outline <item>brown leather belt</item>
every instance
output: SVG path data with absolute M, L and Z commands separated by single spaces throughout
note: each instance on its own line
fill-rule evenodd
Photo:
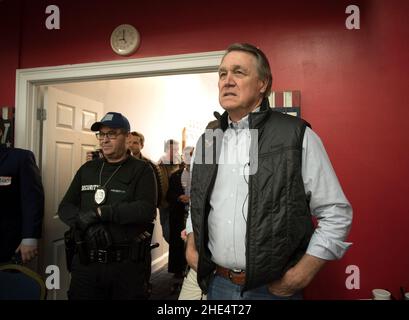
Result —
M 230 280 L 233 283 L 237 285 L 244 285 L 245 283 L 245 271 L 237 271 L 225 268 L 217 265 L 216 268 L 216 274 Z

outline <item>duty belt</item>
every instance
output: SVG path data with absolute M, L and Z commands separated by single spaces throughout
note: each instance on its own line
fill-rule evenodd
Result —
M 120 262 L 129 258 L 130 252 L 129 247 L 123 247 L 125 248 L 111 249 L 104 250 L 100 249 L 91 249 L 88 254 L 90 263 L 96 262 L 101 263 Z
M 230 280 L 233 283 L 237 285 L 241 285 L 241 286 L 245 284 L 245 271 L 241 270 L 233 270 L 222 267 L 217 265 L 216 268 L 216 274 Z

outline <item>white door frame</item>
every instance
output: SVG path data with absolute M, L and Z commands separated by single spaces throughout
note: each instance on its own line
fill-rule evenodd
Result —
M 117 79 L 164 75 L 193 73 L 204 72 L 215 72 L 225 51 L 209 52 L 168 56 L 145 58 L 111 61 L 95 63 L 89 63 L 25 69 L 17 69 L 16 74 L 15 135 L 15 146 L 32 150 L 38 159 L 40 155 L 40 124 L 37 118 L 37 112 L 39 100 L 37 89 L 39 85 L 62 83 L 66 82 Z

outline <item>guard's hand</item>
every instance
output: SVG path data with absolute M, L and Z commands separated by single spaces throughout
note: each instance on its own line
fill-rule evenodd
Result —
M 18 248 L 17 248 L 15 252 L 17 253 L 20 252 L 23 264 L 24 263 L 26 263 L 30 261 L 35 258 L 38 254 L 38 248 L 37 246 L 20 244 Z
M 84 239 L 87 244 L 90 248 L 97 249 L 95 248 L 102 249 L 107 249 L 112 243 L 112 239 L 110 234 L 105 228 L 102 224 L 94 224 L 89 227 L 86 231 L 84 237 Z
M 76 222 L 76 226 L 82 231 L 84 231 L 90 226 L 97 223 L 101 222 L 101 220 L 98 214 L 92 210 L 89 210 L 84 212 L 82 211 L 80 212 Z

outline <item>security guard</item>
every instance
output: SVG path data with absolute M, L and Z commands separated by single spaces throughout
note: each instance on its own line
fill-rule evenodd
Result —
M 153 221 L 155 215 L 156 191 L 156 183 L 154 174 L 150 166 L 145 162 L 134 158 L 128 154 L 126 140 L 130 130 L 129 122 L 121 113 L 109 112 L 100 121 L 93 124 L 90 130 L 95 131 L 105 158 L 86 162 L 77 172 L 59 207 L 58 213 L 62 221 L 71 227 L 66 243 L 68 251 L 74 251 L 73 261 L 68 263 L 72 276 L 68 295 L 69 299 L 144 299 L 145 255 L 150 253 L 149 249 L 151 237 L 146 231 Z M 75 241 L 74 247 L 69 245 Z

